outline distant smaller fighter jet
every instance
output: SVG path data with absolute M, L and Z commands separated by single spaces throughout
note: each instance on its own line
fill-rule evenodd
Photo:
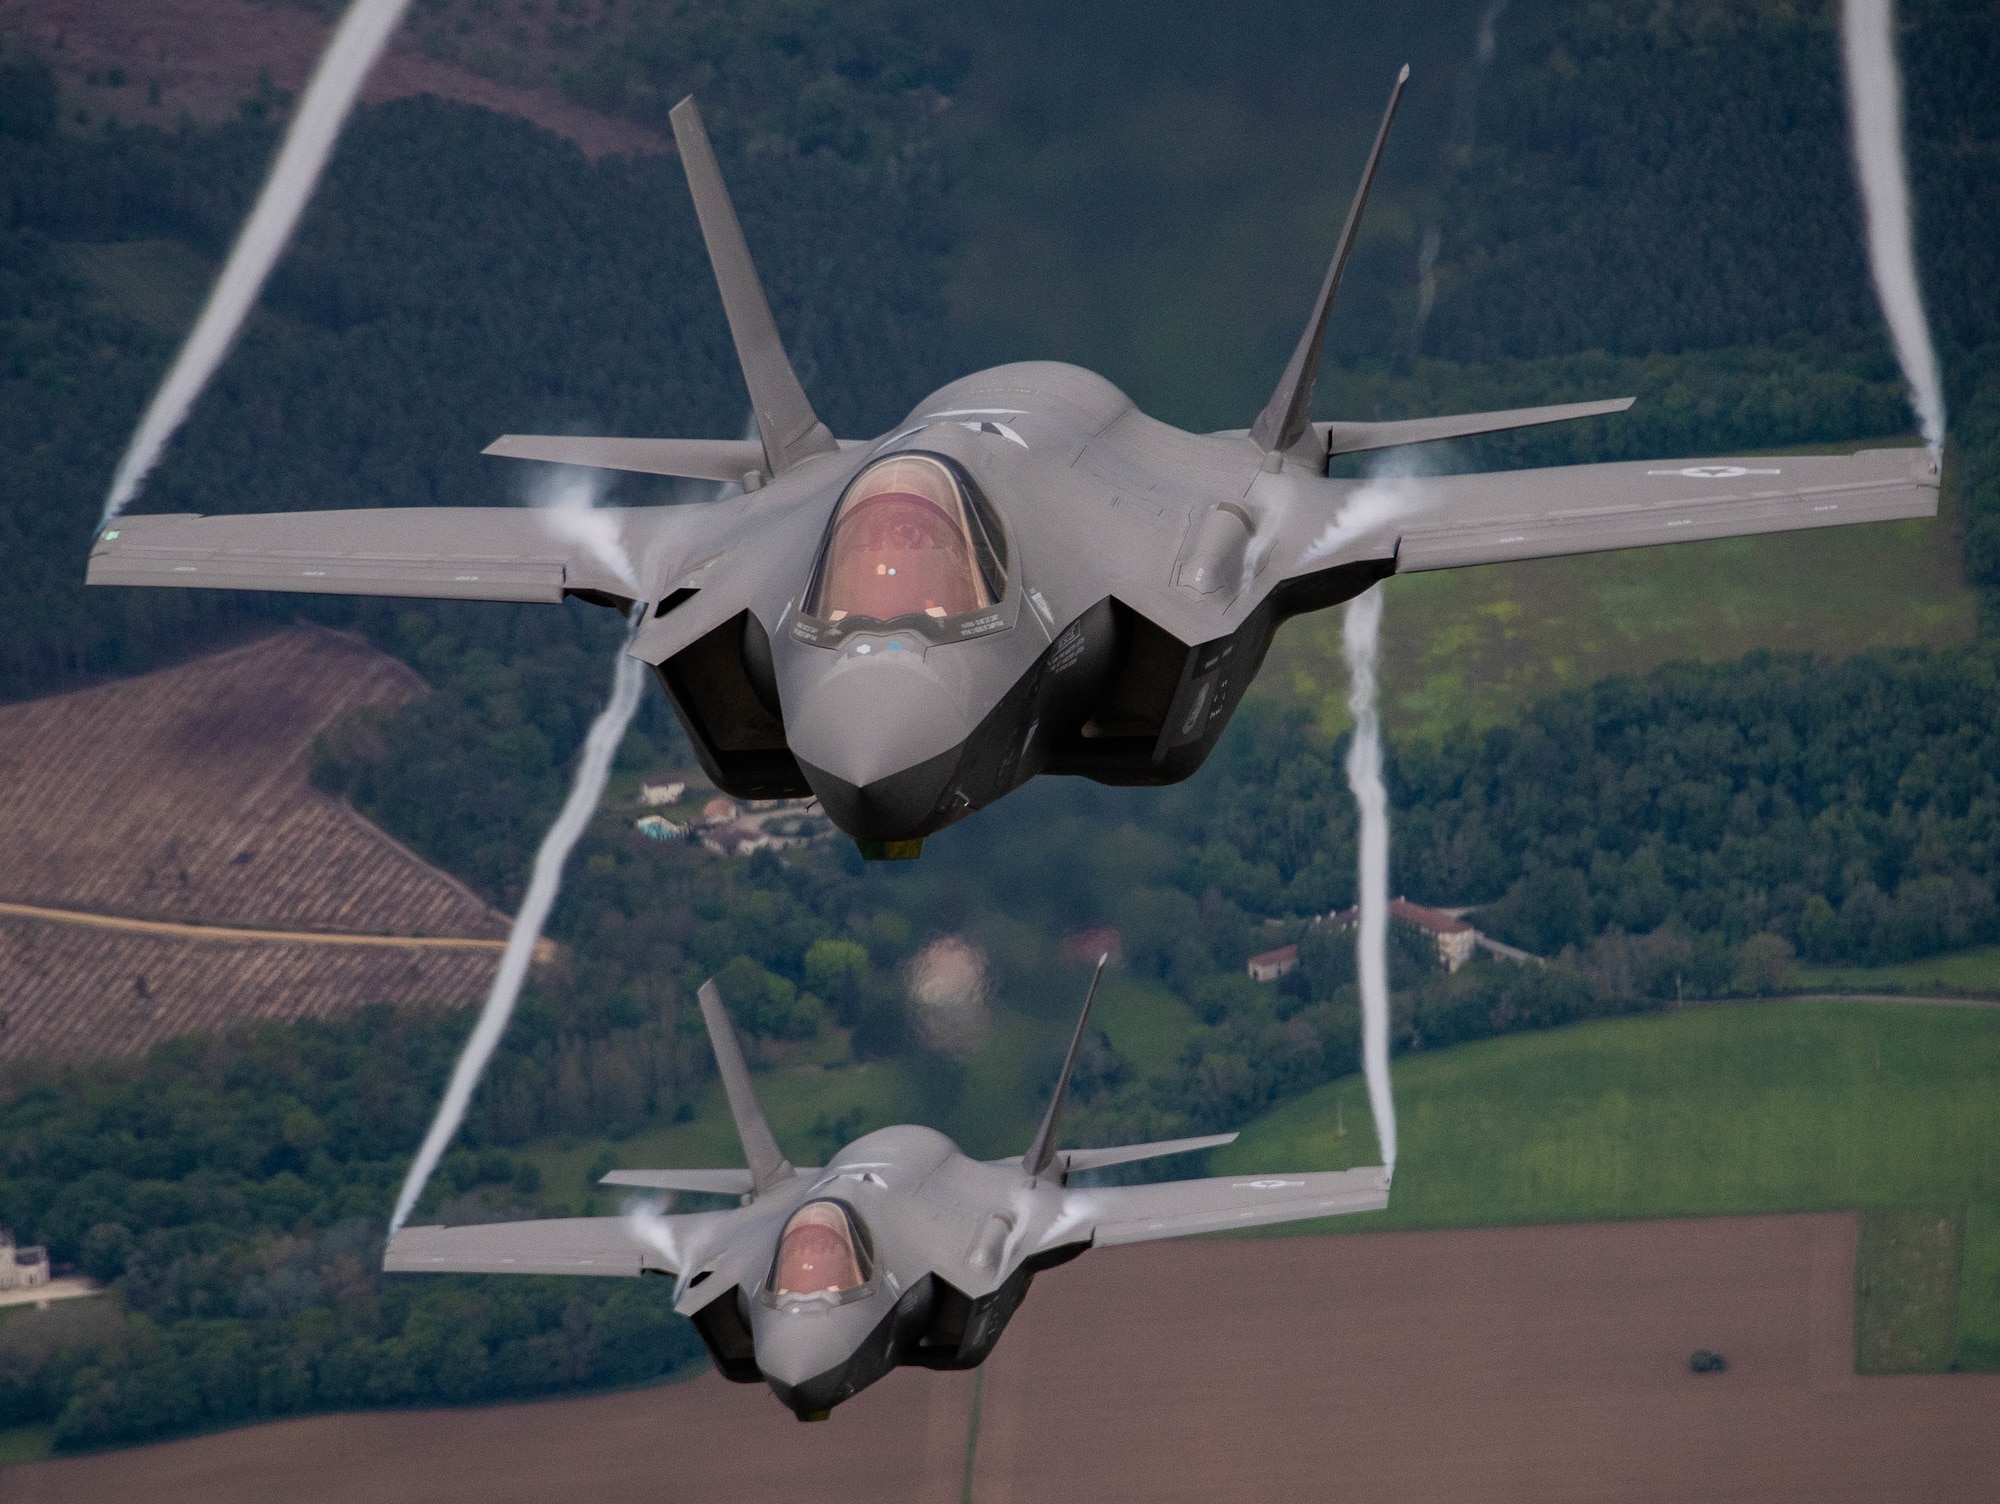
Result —
M 939 1131 L 911 1125 L 884 1128 L 849 1143 L 823 1168 L 794 1168 L 781 1153 L 758 1103 L 733 1026 L 712 981 L 700 989 L 701 1006 L 748 1169 L 614 1171 L 603 1183 L 642 1189 L 741 1195 L 737 1209 L 669 1215 L 650 1213 L 453 1227 L 406 1227 L 392 1236 L 383 1258 L 386 1271 L 673 1277 L 677 1310 L 691 1319 L 723 1376 L 738 1383 L 764 1382 L 802 1420 L 816 1420 L 899 1365 L 962 1370 L 984 1362 L 1037 1273 L 1101 1247 L 1381 1209 L 1389 1202 L 1389 1174 L 1380 1165 L 1335 1172 L 1235 1176 L 1127 1186 L 1071 1187 L 1075 1172 L 1226 1145 L 1233 1133 L 1110 1148 L 1058 1150 L 1060 1117 L 1097 986 L 1094 976 L 1046 1113 L 1025 1154 L 999 1161 L 974 1161 Z

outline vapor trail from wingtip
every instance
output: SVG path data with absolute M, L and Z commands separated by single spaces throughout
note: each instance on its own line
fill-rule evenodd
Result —
M 408 0 L 356 0 L 342 20 L 316 70 L 263 187 L 201 315 L 144 416 L 116 470 L 100 526 L 115 519 L 133 499 L 228 352 L 273 266 L 284 250 L 370 70 L 403 16 Z
M 511 1018 L 536 945 L 559 891 L 564 865 L 602 799 L 613 760 L 636 711 L 646 665 L 628 654 L 621 654 L 614 672 L 612 697 L 589 730 L 569 797 L 536 853 L 528 887 L 477 1023 L 458 1060 L 437 1113 L 401 1188 L 390 1223 L 391 1236 L 404 1224 L 461 1123 L 477 1085 Z
M 642 593 L 633 564 L 626 552 L 616 519 L 597 508 L 606 484 L 604 471 L 567 466 L 558 468 L 554 477 L 539 486 L 531 504 L 546 517 L 551 536 L 587 551 L 620 580 L 635 600 Z
M 1865 215 L 1868 255 L 1875 285 L 1924 438 L 1934 454 L 1941 453 L 1945 429 L 1945 410 L 1940 367 L 1931 337 L 1915 268 L 1907 161 L 1903 140 L 1902 79 L 1895 52 L 1893 0 L 1844 0 L 1841 31 L 1852 140 Z
M 1389 831 L 1386 789 L 1383 778 L 1376 670 L 1384 595 L 1377 585 L 1348 602 L 1343 621 L 1343 652 L 1350 675 L 1349 709 L 1355 721 L 1345 771 L 1359 814 L 1357 964 L 1362 1010 L 1364 1071 L 1383 1164 L 1393 1179 L 1397 1153 L 1397 1130 L 1388 1056 L 1387 904 Z

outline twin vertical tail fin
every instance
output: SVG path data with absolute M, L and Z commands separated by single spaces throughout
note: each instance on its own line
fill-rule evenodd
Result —
M 814 412 L 782 345 L 763 289 L 694 100 L 689 96 L 674 107 L 669 116 L 754 412 L 769 475 L 776 478 L 811 456 L 838 451 L 838 442 Z
M 1250 439 L 1270 456 L 1281 457 L 1292 454 L 1324 473 L 1325 455 L 1309 426 L 1309 410 L 1330 313 L 1409 70 L 1406 64 L 1398 74 L 1311 316 L 1277 388 L 1249 431 Z
M 699 988 L 699 1001 L 729 1106 L 750 1171 L 752 1196 L 760 1195 L 791 1179 L 796 1172 L 780 1151 L 756 1097 L 735 1029 L 712 979 Z
M 1047 1111 L 1022 1161 L 1024 1170 L 1031 1177 L 1042 1176 L 1055 1163 L 1061 1114 L 1087 1025 L 1094 996 L 1108 960 L 1107 954 L 1101 955 L 1094 973 Z

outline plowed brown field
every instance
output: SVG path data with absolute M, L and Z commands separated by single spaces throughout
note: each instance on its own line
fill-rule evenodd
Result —
M 1854 1378 L 1852 1370 L 1853 1217 L 1830 1215 L 1152 1245 L 1101 1251 L 1043 1277 L 985 1370 L 969 1475 L 973 1376 L 901 1371 L 816 1425 L 800 1426 L 764 1391 L 705 1376 L 688 1384 L 587 1399 L 481 1410 L 324 1417 L 7 1472 L 9 1504 L 91 1504 L 116 1497 L 185 1504 L 395 1504 L 786 1500 L 957 1503 L 968 1481 L 974 1504 L 1136 1500 L 1603 1501 L 1858 1501 L 1991 1498 L 2000 1475 L 2000 1377 Z M 1726 1374 L 1692 1375 L 1687 1356 L 1704 1345 L 1729 1357 Z
M 113 916 L 261 930 L 503 940 L 506 918 L 308 781 L 312 741 L 333 721 L 356 706 L 406 703 L 424 689 L 410 670 L 350 637 L 299 628 L 164 672 L 51 699 L 0 708 L 0 901 Z M 455 1006 L 478 1000 L 498 958 L 493 952 L 369 949 L 308 943 L 123 933 L 17 914 L 0 914 L 0 1059 L 36 1054 L 68 1058 L 142 1050 L 165 1036 L 248 1017 L 322 1016 L 359 1003 L 433 1001 Z

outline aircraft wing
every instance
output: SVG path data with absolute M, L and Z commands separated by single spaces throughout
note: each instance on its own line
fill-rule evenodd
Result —
M 1925 448 L 1870 450 L 1850 456 L 1797 456 L 1649 461 L 1382 481 L 1384 507 L 1401 523 L 1397 573 L 1863 522 L 1935 516 L 1940 482 L 1936 462 Z
M 648 1270 L 675 1274 L 664 1254 L 635 1235 L 629 1220 L 621 1216 L 537 1220 L 451 1227 L 404 1227 L 396 1232 L 385 1249 L 383 1267 L 386 1272 L 442 1272 L 637 1276 Z
M 213 516 L 185 514 L 121 517 L 99 537 L 89 557 L 88 584 L 170 586 L 552 603 L 579 591 L 631 599 L 646 594 L 641 583 L 723 547 L 745 508 L 738 500 L 673 507 L 580 509 L 502 508 L 404 508 Z
M 1389 1204 L 1389 1178 L 1383 1167 L 1371 1166 L 1343 1171 L 1279 1175 L 1247 1175 L 1070 1191 L 1065 1203 L 1064 1240 L 1073 1242 L 1078 1225 L 1089 1226 L 1096 1246 L 1110 1246 L 1383 1209 Z

